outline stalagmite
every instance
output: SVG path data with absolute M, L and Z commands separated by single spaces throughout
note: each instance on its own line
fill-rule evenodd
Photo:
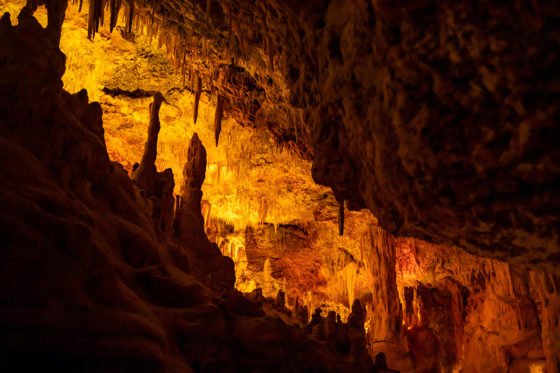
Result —
M 174 183 L 172 169 L 167 169 L 162 172 L 157 172 L 155 164 L 157 153 L 157 145 L 160 128 L 159 111 L 162 103 L 166 99 L 159 93 L 155 93 L 154 100 L 150 105 L 150 119 L 148 131 L 148 136 L 141 161 L 132 173 L 132 180 L 145 194 L 152 201 L 152 216 L 157 235 L 163 239 L 169 239 L 171 236 L 173 224 L 172 225 L 175 200 L 173 193 Z
M 199 106 L 202 90 L 202 80 L 199 74 L 197 74 L 196 79 L 195 97 L 194 99 L 193 120 L 195 124 L 196 124 L 198 116 L 198 112 Z
M 193 248 L 193 256 L 188 260 L 194 263 L 193 267 L 196 274 L 208 286 L 217 291 L 231 291 L 235 282 L 234 263 L 231 258 L 222 256 L 218 246 L 209 242 L 204 230 L 204 218 L 202 214 L 202 187 L 205 177 L 207 161 L 206 151 L 197 134 L 194 133 L 189 145 L 187 157 L 183 171 L 184 180 L 181 189 L 181 203 L 175 215 L 174 226 L 174 235 L 178 242 L 188 242 Z
M 223 96 L 219 95 L 218 97 L 214 121 L 214 127 L 215 139 L 216 147 L 218 146 L 219 138 L 221 132 L 222 126 L 223 113 L 224 113 L 225 98 Z
M 201 210 L 202 193 L 201 188 L 205 178 L 206 162 L 206 151 L 196 132 L 192 138 L 189 145 L 187 159 L 183 171 L 184 183 L 181 189 L 181 205 L 175 219 L 175 234 L 181 238 L 185 238 L 203 231 L 204 222 Z
M 284 308 L 286 303 L 285 292 L 281 290 L 278 290 L 276 300 L 276 305 L 279 307 Z
M 333 343 L 336 339 L 337 331 L 336 316 L 336 312 L 331 310 L 327 313 L 327 317 L 325 325 L 325 330 L 324 334 L 327 341 Z
M 132 179 L 144 189 L 148 188 L 151 183 L 150 177 L 155 171 L 155 162 L 157 155 L 157 146 L 158 136 L 160 129 L 159 111 L 164 98 L 160 93 L 156 93 L 153 103 L 150 104 L 150 118 L 148 132 L 148 137 L 144 148 L 144 152 L 139 166 L 132 175 Z

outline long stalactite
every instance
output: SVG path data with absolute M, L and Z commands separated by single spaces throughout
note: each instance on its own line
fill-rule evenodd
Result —
M 215 141 L 216 147 L 218 146 L 220 134 L 222 129 L 222 121 L 225 107 L 225 103 L 226 99 L 222 96 L 218 94 L 218 98 L 215 113 L 214 123 L 214 127 Z

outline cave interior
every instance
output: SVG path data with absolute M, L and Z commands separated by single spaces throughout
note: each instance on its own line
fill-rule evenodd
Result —
M 0 0 L 0 341 L 1 371 L 144 372 L 466 372 L 560 373 L 560 45 L 560 3 L 542 0 L 497 1 L 389 0 Z

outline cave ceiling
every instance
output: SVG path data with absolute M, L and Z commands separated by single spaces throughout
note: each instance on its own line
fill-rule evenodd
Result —
M 124 2 L 120 15 L 125 21 L 119 32 L 124 40 L 134 37 L 130 28 L 164 48 L 176 73 L 171 87 L 195 91 L 198 78 L 202 84 L 202 117 L 212 117 L 213 106 L 222 101 L 228 119 L 241 126 L 265 129 L 281 144 L 302 158 L 312 161 L 311 172 L 315 182 L 332 188 L 336 199 L 357 210 L 365 207 L 372 211 L 381 226 L 393 234 L 461 247 L 475 254 L 506 260 L 511 263 L 557 268 L 559 254 L 557 189 L 560 167 L 560 155 L 554 140 L 558 137 L 558 49 L 560 41 L 558 4 L 471 2 L 467 3 L 358 1 L 350 7 L 344 1 L 302 2 L 251 1 L 216 1 L 135 1 L 133 10 Z M 113 60 L 124 74 L 142 75 L 117 57 Z M 161 81 L 147 79 L 146 90 L 152 84 L 162 91 Z M 101 31 L 94 39 L 108 38 Z M 212 109 L 205 109 L 205 101 L 211 103 Z
M 231 61 L 253 77 L 252 89 L 260 105 L 250 124 L 270 130 L 279 141 L 293 143 L 304 157 L 313 160 L 312 175 L 317 183 L 331 187 L 338 200 L 345 200 L 351 209 L 369 208 L 390 233 L 461 247 L 476 254 L 526 265 L 536 264 L 557 268 L 559 252 L 558 191 L 560 155 L 553 139 L 559 138 L 558 109 L 560 31 L 558 27 L 560 7 L 553 3 L 440 2 L 436 1 L 356 1 L 349 7 L 345 1 L 293 2 L 224 0 L 193 2 L 165 1 L 153 5 L 146 1 L 139 7 L 146 26 L 155 18 L 175 35 L 199 43 L 202 63 L 200 72 L 207 75 L 215 74 L 216 66 Z M 237 97 L 229 97 L 230 107 L 248 105 Z

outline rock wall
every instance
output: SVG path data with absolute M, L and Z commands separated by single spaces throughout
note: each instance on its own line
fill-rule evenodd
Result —
M 433 338 L 437 341 L 436 350 L 431 353 L 421 350 L 419 360 L 435 362 L 442 371 L 451 371 L 456 367 L 461 367 L 465 371 L 506 371 L 515 372 L 544 369 L 548 372 L 558 372 L 558 348 L 552 345 L 558 342 L 558 321 L 543 304 L 549 304 L 553 309 L 557 280 L 555 276 L 537 271 L 529 271 L 494 260 L 474 256 L 452 247 L 444 247 L 410 239 L 397 239 L 397 281 L 403 306 L 404 326 L 408 336 L 416 334 L 418 330 L 426 330 L 433 334 Z M 408 349 L 415 350 L 414 343 L 409 341 Z
M 558 181 L 558 150 L 546 139 L 558 136 L 557 109 L 554 97 L 559 81 L 556 73 L 560 62 L 556 51 L 560 42 L 556 19 L 560 11 L 557 6 L 523 3 L 473 2 L 467 3 L 360 1 L 350 6 L 344 0 L 334 0 L 318 6 L 289 5 L 281 9 L 264 5 L 268 36 L 278 43 L 277 56 L 279 69 L 285 69 L 293 106 L 304 108 L 309 143 L 314 150 L 313 176 L 317 182 L 331 186 L 336 194 L 357 206 L 368 206 L 388 232 L 459 246 L 477 254 L 507 260 L 511 263 L 542 264 L 557 269 L 558 243 L 555 185 Z

